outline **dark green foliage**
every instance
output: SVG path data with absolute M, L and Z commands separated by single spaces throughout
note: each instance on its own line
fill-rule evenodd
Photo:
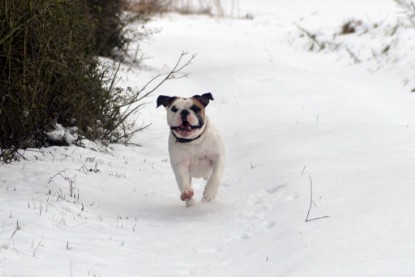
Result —
M 93 32 L 95 40 L 94 49 L 99 56 L 114 57 L 114 51 L 123 49 L 128 42 L 124 32 L 125 24 L 121 18 L 122 9 L 123 5 L 123 1 L 119 0 L 86 0 L 91 18 L 95 26 L 97 26 Z
M 80 135 L 90 139 L 108 139 L 119 122 L 119 108 L 117 108 L 117 96 L 105 72 L 98 70 L 98 64 L 94 56 L 97 43 L 94 37 L 95 30 L 85 0 L 1 0 L 0 9 L 0 153 L 0 160 L 6 149 L 12 149 L 43 146 L 49 142 L 44 134 L 57 122 L 66 127 L 77 127 Z

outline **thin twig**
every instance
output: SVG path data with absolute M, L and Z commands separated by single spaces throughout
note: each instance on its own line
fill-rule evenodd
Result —
M 313 203 L 315 207 L 316 205 L 313 200 L 313 185 L 311 176 L 309 176 L 310 184 L 310 200 L 309 207 L 305 221 L 306 222 L 308 222 L 320 219 L 327 218 L 330 216 L 324 216 L 315 218 L 311 218 L 310 220 L 309 216 L 313 205 Z
M 118 108 L 125 107 L 127 108 L 124 111 L 120 116 L 120 118 L 116 124 L 111 129 L 107 131 L 106 136 L 115 130 L 124 123 L 126 119 L 141 108 L 142 108 L 144 104 L 140 104 L 133 108 L 132 109 L 132 105 L 142 100 L 147 97 L 159 88 L 162 84 L 168 80 L 182 77 L 184 76 L 176 77 L 174 75 L 182 70 L 186 67 L 191 64 L 192 60 L 194 59 L 196 55 L 192 55 L 187 61 L 182 64 L 182 59 L 189 53 L 182 52 L 176 63 L 172 69 L 165 75 L 163 79 L 158 82 L 155 86 L 148 91 L 141 95 L 147 88 L 151 84 L 160 77 L 163 75 L 159 74 L 154 77 L 148 82 L 143 86 L 143 88 L 136 93 L 125 103 L 118 105 Z
M 36 255 L 37 250 L 38 250 L 41 245 L 41 241 L 40 240 L 35 248 L 34 247 L 33 253 L 33 257 L 37 256 Z
M 313 34 L 304 28 L 300 26 L 297 24 L 294 25 L 299 29 L 305 34 L 319 47 L 319 51 L 323 50 L 325 48 L 325 44 L 318 41 L 315 34 Z
M 121 60 L 118 64 L 118 66 L 113 74 L 113 78 L 112 79 L 109 87 L 109 91 L 113 91 L 112 90 L 116 82 L 118 81 L 116 77 L 120 69 L 121 65 Z
M 303 175 L 306 169 L 306 166 L 304 166 L 302 171 L 301 174 L 302 175 Z
M 403 10 L 406 14 L 410 23 L 414 26 L 415 26 L 415 4 L 413 1 L 401 0 L 395 0 L 395 1 Z
M 48 185 L 49 184 L 50 184 L 55 177 L 59 175 L 62 176 L 61 174 L 62 173 L 66 171 L 68 169 L 63 169 L 65 170 L 61 170 L 61 171 L 57 173 L 49 179 Z M 65 179 L 66 177 L 63 176 Z
M 10 238 L 10 239 L 14 237 L 13 236 L 17 233 L 17 231 L 21 230 L 21 226 L 20 226 L 18 221 L 17 220 L 16 228 Z
M 353 60 L 354 63 L 356 64 L 361 63 L 361 61 L 354 52 L 353 52 L 347 47 L 345 47 L 346 50 L 350 56 Z

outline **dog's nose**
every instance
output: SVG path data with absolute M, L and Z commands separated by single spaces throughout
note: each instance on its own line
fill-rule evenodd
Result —
M 181 118 L 183 121 L 187 121 L 187 116 L 190 114 L 189 111 L 185 110 L 184 109 L 181 113 Z

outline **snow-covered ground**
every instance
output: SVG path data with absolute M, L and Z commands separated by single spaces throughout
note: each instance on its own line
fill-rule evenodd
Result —
M 397 57 L 407 57 L 396 62 L 383 59 L 384 65 L 373 72 L 373 64 L 380 60 L 365 60 L 355 66 L 345 52 L 335 51 L 308 52 L 306 39 L 295 25 L 299 25 L 311 31 L 335 30 L 352 17 L 371 23 L 387 19 L 393 22 L 402 16 L 392 0 L 359 0 L 319 1 L 291 0 L 239 0 L 233 14 L 253 14 L 254 20 L 167 14 L 152 21 L 149 27 L 161 30 L 141 47 L 148 58 L 142 68 L 122 67 L 123 85 L 139 87 L 153 76 L 172 67 L 183 50 L 198 56 L 185 70 L 190 77 L 167 82 L 148 101 L 138 118 L 138 124 L 153 124 L 132 139 L 143 147 L 114 145 L 110 154 L 91 150 L 94 145 L 81 149 L 75 146 L 26 151 L 27 161 L 0 166 L 0 276 L 413 276 L 415 272 L 415 141 L 415 95 L 409 92 L 411 87 L 402 80 L 410 76 L 412 46 L 406 29 L 399 47 L 393 50 Z M 207 108 L 208 115 L 223 132 L 227 149 L 227 166 L 223 183 L 217 199 L 213 203 L 184 208 L 168 160 L 167 143 L 168 131 L 164 108 L 155 109 L 155 100 L 158 94 L 189 96 L 210 91 L 216 99 Z M 355 52 L 372 47 L 370 35 L 361 35 L 368 43 L 361 42 L 359 36 L 352 37 Z M 195 187 L 195 199 L 200 199 L 204 184 L 201 180 Z M 311 183 L 313 196 L 310 209 Z

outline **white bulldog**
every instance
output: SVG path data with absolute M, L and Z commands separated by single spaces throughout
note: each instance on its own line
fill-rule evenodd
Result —
M 173 97 L 160 95 L 157 99 L 157 107 L 163 105 L 167 111 L 167 121 L 171 130 L 169 140 L 169 152 L 171 165 L 181 194 L 181 200 L 185 201 L 187 207 L 194 203 L 193 196 L 194 193 L 191 184 L 192 178 L 202 178 L 208 180 L 204 190 L 202 201 L 209 202 L 213 200 L 217 194 L 224 170 L 225 156 L 225 150 L 223 141 L 219 132 L 205 114 L 205 109 L 209 102 L 213 98 L 211 93 L 207 93 L 200 96 L 196 95 L 190 98 Z

